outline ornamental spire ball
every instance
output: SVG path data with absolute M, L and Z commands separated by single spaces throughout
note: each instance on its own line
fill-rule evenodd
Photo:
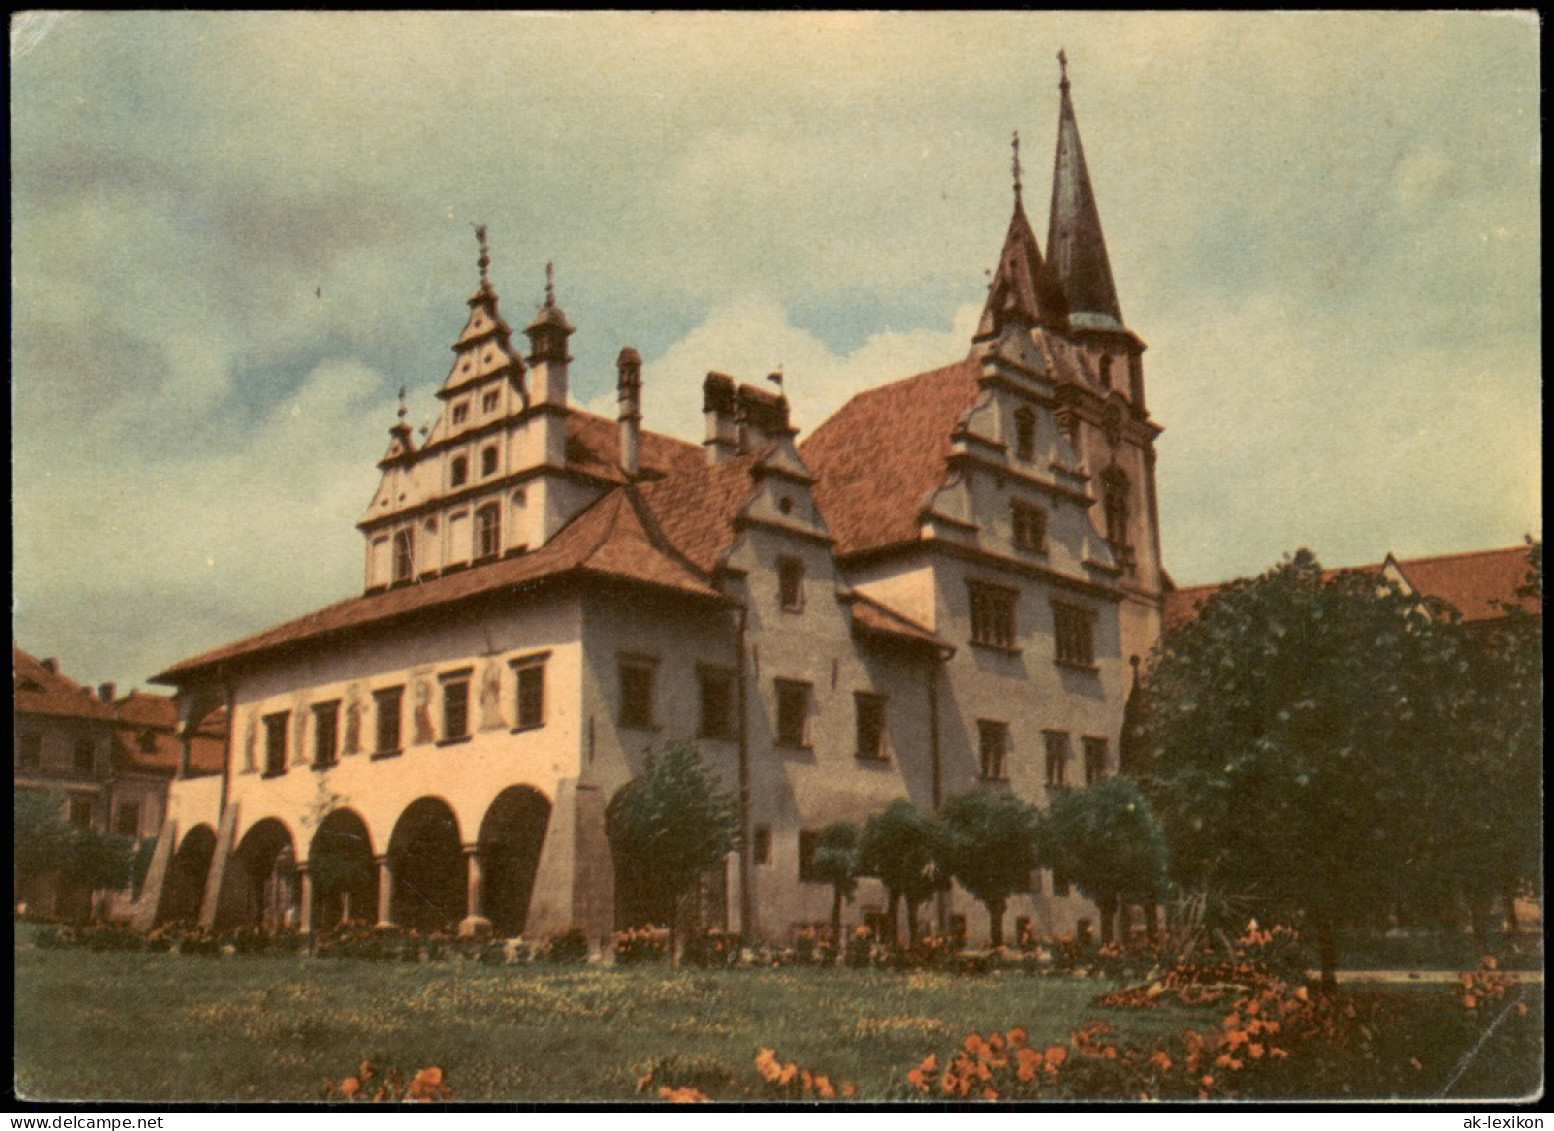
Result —
M 488 270 L 490 262 L 489 247 L 487 240 L 487 229 L 485 225 L 481 224 L 475 227 L 480 253 L 477 261 L 482 284 L 488 282 Z

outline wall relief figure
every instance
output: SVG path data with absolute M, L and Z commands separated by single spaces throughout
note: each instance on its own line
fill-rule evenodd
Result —
M 352 684 L 347 688 L 344 711 L 345 721 L 342 751 L 346 756 L 361 753 L 361 724 L 364 707 L 359 684 Z
M 247 722 L 244 740 L 243 754 L 244 758 L 243 773 L 252 773 L 257 772 L 256 754 L 258 725 L 256 717 L 250 713 Z
M 414 742 L 419 745 L 435 742 L 431 708 L 433 693 L 432 683 L 426 675 L 415 676 L 413 687 L 413 698 Z
M 488 658 L 482 668 L 479 693 L 480 727 L 482 731 L 504 729 L 507 725 L 501 706 L 501 677 L 500 670 L 495 660 Z

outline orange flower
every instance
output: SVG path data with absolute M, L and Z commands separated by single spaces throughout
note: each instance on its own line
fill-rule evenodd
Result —
M 1149 1063 L 1162 1071 L 1168 1071 L 1172 1066 L 1172 1062 L 1168 1054 L 1162 1050 L 1158 1050 L 1150 1058 Z
M 409 1089 L 409 1098 L 428 1101 L 438 1097 L 443 1087 L 443 1072 L 440 1067 L 432 1066 L 422 1070 L 412 1079 Z
M 1018 1065 L 1017 1076 L 1023 1082 L 1029 1082 L 1033 1080 L 1038 1069 L 1042 1066 L 1043 1058 L 1041 1053 L 1026 1047 L 1021 1047 L 1017 1054 Z
M 981 1094 L 983 1099 L 992 1100 L 997 1100 L 999 1097 L 997 1090 L 991 1087 L 984 1087 Z
M 358 1075 L 362 1081 L 367 1081 L 373 1079 L 377 1074 L 376 1066 L 369 1060 L 364 1059 L 360 1065 Z
M 1025 1046 L 1028 1042 L 1028 1033 L 1026 1029 L 1022 1027 L 1016 1026 L 1008 1029 L 1008 1040 L 1011 1046 Z
M 824 1099 L 834 1099 L 836 1095 L 835 1089 L 827 1076 L 822 1075 L 814 1077 L 814 1089 L 819 1096 Z
M 1045 1060 L 1048 1066 L 1054 1068 L 1065 1062 L 1067 1058 L 1067 1051 L 1064 1046 L 1054 1045 L 1048 1049 L 1045 1056 Z
M 1262 1043 L 1253 1043 L 1249 1045 L 1248 1052 L 1252 1059 L 1259 1059 L 1263 1057 L 1265 1049 Z
M 710 1102 L 710 1097 L 692 1087 L 672 1088 L 665 1086 L 659 1089 L 659 1096 L 673 1103 L 695 1103 Z
M 340 1093 L 347 1099 L 352 1099 L 359 1093 L 361 1086 L 361 1082 L 355 1076 L 346 1078 L 340 1085 L 339 1088 Z
M 638 1079 L 636 1090 L 640 1093 L 646 1091 L 651 1085 L 653 1081 L 653 1072 L 651 1069 Z
M 756 1066 L 765 1080 L 769 1083 L 776 1083 L 781 1073 L 781 1069 L 776 1060 L 775 1050 L 770 1048 L 760 1048 L 755 1059 Z

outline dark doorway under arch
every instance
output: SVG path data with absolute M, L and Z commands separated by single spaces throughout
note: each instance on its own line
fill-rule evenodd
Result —
M 516 786 L 504 790 L 493 800 L 482 821 L 479 840 L 484 870 L 484 911 L 496 936 L 510 938 L 523 934 L 551 808 L 544 795 L 532 787 Z
M 245 924 L 272 927 L 296 925 L 298 916 L 294 842 L 291 833 L 282 822 L 274 818 L 265 818 L 254 825 L 243 837 L 237 852 L 237 863 L 244 890 L 244 897 L 239 920 Z
M 208 824 L 198 824 L 186 834 L 170 862 L 158 916 L 158 922 L 195 923 L 200 917 L 206 883 L 217 842 L 215 831 Z
M 400 816 L 391 835 L 389 850 L 393 872 L 392 920 L 400 926 L 423 931 L 450 930 L 465 916 L 468 876 L 456 818 L 446 802 L 426 796 L 411 803 Z
M 310 846 L 309 865 L 315 902 L 314 929 L 327 930 L 346 920 L 376 922 L 377 874 L 369 833 L 363 819 L 352 809 L 335 809 L 320 824 Z

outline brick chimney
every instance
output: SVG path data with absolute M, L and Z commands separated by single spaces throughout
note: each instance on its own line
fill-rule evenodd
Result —
M 737 454 L 739 445 L 738 409 L 734 378 L 721 373 L 709 372 L 704 380 L 704 415 L 706 423 L 706 438 L 704 442 L 709 465 L 716 465 Z
M 620 351 L 617 361 L 618 378 L 617 389 L 619 433 L 619 461 L 622 472 L 630 479 L 640 474 L 641 392 L 641 356 L 634 348 L 626 347 Z
M 772 393 L 752 385 L 741 385 L 737 391 L 738 446 L 740 453 L 754 452 L 783 436 L 791 435 L 788 403 L 782 393 Z
M 41 660 L 42 667 L 51 674 L 58 674 L 59 670 L 59 663 L 56 657 L 47 657 Z
M 101 701 L 108 704 L 112 704 L 116 696 L 116 684 L 112 682 L 106 682 L 99 685 L 98 690 L 98 694 Z

